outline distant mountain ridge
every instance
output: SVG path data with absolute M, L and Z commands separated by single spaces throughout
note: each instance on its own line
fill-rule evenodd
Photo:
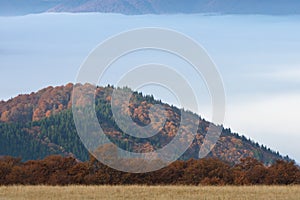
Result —
M 0 16 L 5 16 L 22 15 L 29 14 L 46 12 L 49 9 L 64 1 L 65 0 L 0 0 Z
M 179 0 L 26 0 L 28 1 L 20 0 L 2 0 L 0 3 L 0 15 L 14 15 L 35 13 L 48 12 L 90 12 L 113 13 L 118 13 L 131 15 L 150 14 L 163 14 L 186 13 L 207 13 L 230 14 L 252 14 L 275 15 L 287 15 L 300 14 L 300 1 L 296 0 L 191 0 L 187 1 Z
M 20 95 L 7 101 L 0 101 L 0 155 L 7 155 L 24 158 L 22 160 L 41 159 L 49 155 L 56 154 L 67 156 L 72 156 L 83 161 L 88 160 L 89 154 L 81 142 L 76 130 L 71 109 L 72 103 L 72 98 L 73 84 L 68 84 L 64 86 L 54 87 L 47 87 L 37 92 L 26 95 Z M 181 156 L 180 160 L 187 160 L 191 158 L 198 158 L 200 148 L 204 141 L 205 136 L 209 128 L 210 123 L 201 118 L 201 117 L 187 111 L 184 111 L 154 99 L 153 96 L 144 96 L 140 93 L 134 92 L 129 105 L 130 114 L 135 123 L 142 125 L 146 125 L 151 122 L 148 110 L 153 104 L 159 104 L 164 107 L 167 113 L 167 117 L 166 122 L 160 130 L 158 134 L 150 138 L 144 139 L 132 137 L 125 133 L 117 126 L 111 111 L 111 95 L 114 88 L 111 86 L 106 87 L 97 87 L 95 92 L 96 102 L 96 111 L 99 122 L 105 133 L 114 143 L 124 149 L 135 152 L 146 152 L 161 148 L 169 143 L 177 133 L 180 124 L 181 112 L 185 112 L 190 115 L 199 119 L 198 129 L 193 142 L 186 152 Z M 267 165 L 275 162 L 275 160 L 291 160 L 287 157 L 284 157 L 264 146 L 254 142 L 227 129 L 223 129 L 222 133 L 217 143 L 212 150 L 208 157 L 217 158 L 230 163 L 239 163 L 240 159 L 250 157 L 257 159 Z M 89 84 L 77 86 L 82 90 L 88 90 Z M 85 105 L 84 99 L 78 99 L 79 106 Z M 188 127 L 195 122 L 189 117 L 189 124 L 185 127 Z M 160 113 L 155 113 L 154 118 L 159 118 Z M 119 112 L 127 112 L 123 107 Z

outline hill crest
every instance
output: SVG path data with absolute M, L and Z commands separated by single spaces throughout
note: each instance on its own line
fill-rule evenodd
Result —
M 0 102 L 0 155 L 20 156 L 25 160 L 43 158 L 48 155 L 54 154 L 67 155 L 74 155 L 77 159 L 82 160 L 88 159 L 89 154 L 81 142 L 77 134 L 73 119 L 72 113 L 70 109 L 72 104 L 71 100 L 73 84 L 67 84 L 66 86 L 50 87 L 45 88 L 37 92 L 26 95 L 20 95 L 10 100 Z M 141 125 L 147 125 L 150 121 L 148 110 L 153 104 L 161 104 L 167 112 L 167 120 L 160 132 L 155 136 L 148 139 L 141 139 L 130 137 L 121 130 L 116 124 L 112 115 L 110 106 L 111 94 L 114 88 L 111 86 L 106 87 L 97 87 L 95 92 L 96 100 L 96 111 L 98 119 L 106 135 L 115 143 L 122 148 L 136 152 L 148 152 L 160 148 L 169 143 L 177 132 L 180 121 L 180 112 L 188 112 L 154 99 L 153 96 L 144 96 L 140 93 L 134 91 L 129 107 L 133 121 Z M 244 137 L 232 132 L 228 129 L 223 128 L 222 133 L 217 143 L 207 157 L 217 158 L 230 163 L 238 163 L 240 159 L 248 157 L 256 158 L 267 165 L 276 162 L 274 161 L 280 159 L 291 160 L 287 157 L 283 158 L 278 152 L 275 152 Z M 193 142 L 187 150 L 181 157 L 182 160 L 187 160 L 191 158 L 198 158 L 199 150 L 202 145 L 210 123 L 198 116 L 199 120 L 198 129 Z M 86 89 L 89 85 L 79 85 L 82 89 Z M 85 103 L 78 100 L 80 105 Z

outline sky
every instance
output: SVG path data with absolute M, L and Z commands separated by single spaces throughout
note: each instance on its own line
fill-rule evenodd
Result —
M 7 100 L 19 94 L 31 93 L 50 85 L 61 85 L 71 82 L 75 82 L 80 67 L 91 51 L 100 43 L 112 36 L 131 29 L 145 27 L 158 27 L 171 29 L 185 34 L 195 40 L 203 47 L 214 62 L 223 80 L 226 97 L 226 114 L 224 125 L 234 131 L 247 136 L 256 141 L 293 158 L 300 163 L 300 149 L 298 145 L 300 139 L 299 124 L 300 114 L 300 16 L 242 16 L 162 15 L 126 16 L 115 14 L 44 14 L 10 17 L 0 17 L 0 70 L 1 74 L 0 85 L 0 99 Z M 196 77 L 188 63 L 183 62 L 179 57 L 162 52 L 149 50 L 133 53 L 115 62 L 98 83 L 102 85 L 109 83 L 113 84 L 132 67 L 145 63 L 161 63 L 172 66 L 185 77 L 193 86 L 199 101 L 199 114 L 209 120 L 211 119 L 211 98 L 203 79 Z M 140 90 L 146 93 L 154 93 L 155 97 L 172 104 L 177 105 L 177 100 L 170 92 L 163 88 L 144 87 Z M 195 111 L 197 108 L 187 105 L 188 109 Z

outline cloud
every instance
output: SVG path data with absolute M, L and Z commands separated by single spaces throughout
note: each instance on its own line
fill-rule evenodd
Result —
M 259 131 L 260 132 L 276 134 L 293 134 L 300 135 L 300 125 L 299 121 L 300 117 L 300 94 L 287 93 L 289 94 L 268 95 L 257 97 L 250 96 L 246 97 L 246 96 L 231 102 L 228 102 L 227 108 L 226 119 L 226 123 L 233 127 L 240 128 L 249 133 Z
M 299 146 L 300 136 L 300 125 L 299 121 L 300 117 L 300 94 L 294 93 L 289 93 L 285 94 L 267 95 L 256 96 L 250 95 L 242 97 L 235 96 L 235 100 L 228 102 L 226 115 L 225 126 L 229 127 L 233 130 L 239 133 L 244 134 L 252 139 L 268 146 L 275 150 L 279 150 L 282 154 L 288 154 L 298 161 L 300 161 L 300 150 Z
M 265 78 L 278 81 L 285 81 L 296 82 L 300 82 L 300 66 L 297 68 L 293 68 L 281 70 L 279 70 L 271 72 L 263 73 L 256 76 L 260 77 Z

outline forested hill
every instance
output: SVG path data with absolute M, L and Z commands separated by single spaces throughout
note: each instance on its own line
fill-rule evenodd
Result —
M 182 0 L 25 0 L 0 0 L 0 15 L 20 15 L 34 13 L 39 13 L 51 11 L 52 12 L 90 12 L 113 13 L 129 14 L 133 15 L 144 14 L 156 14 L 193 13 L 207 13 L 230 14 L 252 14 L 275 15 L 289 15 L 300 14 L 300 2 L 297 0 L 190 0 L 186 1 Z
M 71 99 L 73 88 L 73 84 L 66 84 L 68 85 L 57 87 L 48 87 L 37 92 L 25 95 L 20 95 L 7 101 L 0 101 L 0 155 L 8 155 L 16 157 L 20 157 L 24 160 L 37 159 L 41 159 L 49 155 L 58 154 L 65 156 L 71 156 L 83 161 L 87 160 L 89 155 L 78 137 L 74 123 L 71 108 L 72 104 Z M 169 143 L 176 134 L 180 123 L 180 112 L 187 112 L 154 99 L 152 96 L 144 96 L 140 93 L 134 92 L 129 105 L 130 115 L 135 122 L 140 125 L 146 125 L 150 123 L 149 108 L 154 104 L 159 104 L 163 106 L 167 114 L 167 120 L 157 135 L 149 138 L 143 139 L 132 137 L 122 132 L 115 122 L 112 116 L 111 106 L 111 95 L 114 88 L 111 86 L 106 87 L 98 87 L 95 92 L 96 98 L 96 111 L 99 122 L 105 133 L 113 142 L 122 148 L 135 152 L 148 152 L 162 147 Z M 243 136 L 233 133 L 228 129 L 223 129 L 222 135 L 216 145 L 208 156 L 220 159 L 230 163 L 238 163 L 241 158 L 252 157 L 266 164 L 272 163 L 276 160 L 281 159 L 289 160 L 288 156 L 284 158 L 278 153 L 271 150 L 264 146 L 247 139 Z M 209 123 L 198 116 L 200 122 L 198 126 L 198 131 L 192 144 L 181 157 L 182 160 L 187 160 L 191 158 L 198 158 L 199 150 L 208 129 Z M 90 85 L 78 85 L 83 90 L 87 89 Z M 84 105 L 84 102 L 78 101 L 78 103 Z

